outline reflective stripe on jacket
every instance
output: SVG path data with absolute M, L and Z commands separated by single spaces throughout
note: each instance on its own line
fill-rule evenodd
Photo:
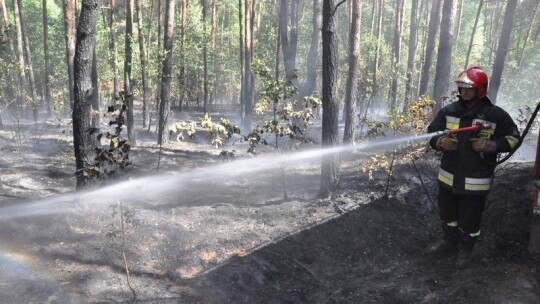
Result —
M 480 153 L 473 150 L 469 139 L 476 137 L 483 137 L 496 142 L 497 152 L 510 152 L 515 148 L 520 136 L 516 125 L 508 113 L 501 108 L 495 105 L 487 97 L 478 100 L 473 107 L 467 108 L 461 99 L 442 108 L 428 127 L 428 132 L 433 132 L 468 127 L 474 125 L 478 122 L 489 122 L 492 128 L 483 129 L 476 133 L 459 133 L 455 136 L 458 140 L 458 150 L 443 152 L 438 177 L 439 183 L 446 188 L 452 189 L 454 193 L 471 194 L 485 194 L 489 191 L 497 157 L 497 153 Z M 430 138 L 431 147 L 437 150 L 436 143 L 440 135 Z

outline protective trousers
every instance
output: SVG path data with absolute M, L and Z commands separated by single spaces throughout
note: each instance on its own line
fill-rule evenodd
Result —
M 440 186 L 439 191 L 438 200 L 440 220 L 450 226 L 454 226 L 464 233 L 471 235 L 479 235 L 482 216 L 485 206 L 487 195 L 480 195 L 458 194 L 453 193 L 452 190 Z

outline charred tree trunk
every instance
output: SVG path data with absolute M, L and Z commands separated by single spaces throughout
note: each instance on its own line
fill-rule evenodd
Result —
M 74 0 L 62 0 L 63 2 L 64 23 L 66 44 L 66 58 L 68 74 L 69 105 L 70 109 L 73 109 L 74 97 L 74 64 L 75 44 L 76 32 L 75 13 L 76 9 Z
M 95 45 L 97 19 L 99 14 L 100 5 L 100 1 L 96 0 L 85 0 L 82 4 L 82 8 L 79 25 L 77 30 L 76 49 L 74 56 L 74 92 L 75 97 L 73 107 L 73 125 L 74 147 L 77 171 L 80 172 L 88 164 L 92 149 L 92 136 L 88 131 L 91 125 L 91 104 L 96 91 L 92 84 L 92 68 L 94 56 L 93 52 Z M 87 181 L 82 174 L 77 174 L 77 190 L 88 186 Z
M 491 80 L 489 88 L 489 96 L 493 103 L 496 103 L 498 92 L 501 82 L 502 75 L 505 63 L 506 56 L 509 49 L 510 45 L 515 13 L 517 5 L 517 0 L 508 0 L 506 8 L 504 15 L 503 23 L 500 37 L 497 50 L 495 56 L 495 58 Z
M 331 148 L 337 144 L 338 130 L 338 119 L 339 107 L 337 99 L 337 37 L 335 20 L 337 7 L 336 0 L 323 0 L 322 49 L 322 106 L 323 110 L 322 127 L 322 136 L 321 143 L 324 148 Z M 319 194 L 322 197 L 328 197 L 338 189 L 339 183 L 339 157 L 337 153 L 323 156 L 321 163 L 321 182 Z
M 419 91 L 419 95 L 425 95 L 427 92 L 429 80 L 430 70 L 432 64 L 433 56 L 433 52 L 435 48 L 435 40 L 439 29 L 440 15 L 440 11 L 442 0 L 435 0 L 432 7 L 428 29 L 428 34 L 426 44 L 426 51 L 421 74 L 420 86 Z
M 344 143 L 350 143 L 355 141 L 356 118 L 357 96 L 358 67 L 358 63 L 360 52 L 360 41 L 361 19 L 361 14 L 362 0 L 352 0 L 351 22 L 349 36 L 348 72 L 346 83 L 345 108 L 344 112 L 345 122 L 343 140 Z
M 111 54 L 110 59 L 110 64 L 113 70 L 113 99 L 118 101 L 119 97 L 119 82 L 118 59 L 118 55 L 116 45 L 115 17 L 116 16 L 115 12 L 116 8 L 116 0 L 110 0 L 109 28 L 110 37 L 109 38 L 109 49 Z
M 159 121 L 158 144 L 167 143 L 169 138 L 168 125 L 168 117 L 170 110 L 170 91 L 172 76 L 172 56 L 174 33 L 174 24 L 175 12 L 174 8 L 175 4 L 175 0 L 166 0 L 165 19 L 166 29 L 163 45 L 165 56 L 163 60 L 161 87 L 161 101 L 159 115 Z
M 441 109 L 444 100 L 448 99 L 447 95 L 450 82 L 450 78 L 453 34 L 454 30 L 454 18 L 456 11 L 456 0 L 445 0 L 442 13 L 443 13 L 440 31 L 440 37 L 438 51 L 434 84 L 433 98 L 437 101 L 435 108 L 436 112 Z

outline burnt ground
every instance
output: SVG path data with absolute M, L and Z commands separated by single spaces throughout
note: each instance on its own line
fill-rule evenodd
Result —
M 359 170 L 359 162 L 367 156 L 356 152 L 343 155 L 341 189 L 333 198 L 321 200 L 316 197 L 320 182 L 318 160 L 300 162 L 234 175 L 247 167 L 257 167 L 239 152 L 239 159 L 225 163 L 219 152 L 198 136 L 199 143 L 172 143 L 161 150 L 155 143 L 156 133 L 138 130 L 138 143 L 130 155 L 134 163 L 118 185 L 73 197 L 74 165 L 69 124 L 61 120 L 50 120 L 43 124 L 8 124 L 4 118 L 4 128 L 0 133 L 0 303 L 540 303 L 540 256 L 527 252 L 531 220 L 532 183 L 530 162 L 506 163 L 499 167 L 484 216 L 483 235 L 474 252 L 474 265 L 464 270 L 455 270 L 452 259 L 429 255 L 425 249 L 441 236 L 434 198 L 437 155 L 429 154 L 415 163 L 399 162 L 387 187 L 387 174 L 379 171 L 372 180 Z M 287 191 L 287 199 L 283 194 L 283 183 Z M 222 170 L 205 169 L 221 166 Z M 140 184 L 140 175 L 147 178 Z M 262 158 L 261 163 L 273 160 Z

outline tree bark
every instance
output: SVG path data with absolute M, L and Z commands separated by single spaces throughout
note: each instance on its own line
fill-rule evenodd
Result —
M 202 19 L 201 21 L 203 25 L 203 42 L 202 40 L 203 46 L 203 112 L 207 113 L 208 95 L 208 89 L 209 85 L 208 84 L 209 80 L 208 73 L 208 44 L 207 21 L 206 23 L 207 15 L 207 0 L 201 0 L 202 10 Z
M 92 87 L 92 78 L 93 52 L 95 45 L 97 19 L 99 14 L 100 5 L 100 1 L 96 0 L 83 0 L 79 24 L 77 29 L 76 46 L 74 57 L 74 100 L 72 117 L 73 119 L 73 125 L 74 147 L 77 171 L 81 170 L 88 164 L 92 149 L 92 135 L 87 131 L 91 125 L 91 103 L 93 98 L 93 94 L 97 93 L 94 87 Z M 88 186 L 85 178 L 81 175 L 77 175 L 77 190 Z
M 379 0 L 379 10 L 378 25 L 377 40 L 377 44 L 375 52 L 375 57 L 373 67 L 372 93 L 372 99 L 376 99 L 379 93 L 378 73 L 380 60 L 380 55 L 382 40 L 384 17 L 384 0 Z M 366 106 L 366 113 L 367 111 L 369 106 Z
M 63 0 L 64 25 L 66 44 L 66 58 L 68 74 L 69 107 L 73 110 L 74 96 L 74 65 L 75 43 L 76 34 L 75 13 L 75 0 Z
M 399 70 L 400 61 L 401 45 L 401 35 L 403 24 L 403 11 L 404 7 L 403 0 L 396 0 L 395 16 L 394 25 L 394 36 L 392 50 L 393 48 L 392 73 L 392 79 L 391 84 L 390 95 L 391 102 L 390 107 L 395 107 L 397 103 L 398 80 L 400 75 Z
M 436 70 L 434 84 L 433 98 L 437 102 L 435 106 L 435 111 L 440 110 L 443 105 L 443 101 L 448 99 L 447 95 L 450 82 L 451 63 L 452 55 L 452 47 L 454 28 L 454 17 L 456 13 L 456 0 L 445 0 L 443 5 L 439 44 L 437 57 Z
M 244 36 L 243 34 L 244 30 L 243 26 L 242 4 L 242 0 L 238 0 L 238 12 L 239 34 L 239 47 L 240 77 L 240 94 L 239 92 L 240 111 L 241 125 L 245 124 L 244 123 L 244 118 L 245 96 L 245 83 L 244 78 L 245 80 L 244 57 Z
M 134 130 L 134 100 L 132 86 L 132 62 L 133 64 L 132 56 L 133 26 L 133 0 L 128 0 L 125 2 L 126 16 L 125 41 L 124 77 L 124 102 L 127 107 L 127 128 L 128 138 L 134 146 L 136 143 L 136 138 Z
M 321 38 L 322 16 L 321 8 L 322 4 L 322 0 L 313 0 L 313 11 L 312 24 L 311 43 L 306 64 L 306 77 L 305 81 L 301 87 L 299 94 L 301 98 L 312 94 L 316 87 L 317 81 L 317 68 L 320 61 L 318 60 L 319 54 L 319 47 Z
M 17 98 L 16 107 L 17 113 L 23 105 L 23 98 L 25 94 L 25 90 L 26 86 L 25 83 L 26 75 L 25 71 L 24 52 L 23 43 L 22 28 L 20 20 L 19 8 L 17 0 L 12 1 L 14 16 L 14 20 L 16 28 L 17 34 L 17 47 L 18 69 L 18 83 Z
M 419 95 L 425 95 L 427 92 L 429 80 L 430 70 L 432 64 L 433 56 L 433 52 L 435 48 L 435 41 L 439 27 L 440 15 L 440 11 L 442 0 L 435 0 L 435 4 L 434 2 L 432 8 L 430 15 L 429 27 L 428 34 L 426 44 L 426 51 L 421 74 L 420 86 L 419 91 Z
M 496 52 L 491 80 L 489 88 L 489 96 L 493 103 L 496 103 L 498 93 L 501 82 L 502 75 L 505 63 L 506 56 L 509 50 L 510 45 L 515 13 L 517 5 L 517 0 L 508 0 L 504 16 L 502 28 L 497 50 Z
M 168 124 L 168 117 L 170 110 L 170 91 L 172 76 L 172 55 L 174 35 L 175 4 L 175 0 L 166 0 L 165 19 L 166 29 L 163 45 L 165 56 L 163 60 L 162 76 L 161 85 L 161 99 L 159 115 L 159 121 L 158 144 L 167 143 L 169 139 Z
M 322 125 L 322 147 L 329 149 L 337 144 L 338 128 L 338 119 L 339 107 L 337 99 L 337 37 L 335 19 L 335 14 L 337 9 L 336 0 L 323 0 L 322 49 L 322 106 L 323 110 Z M 322 157 L 321 166 L 321 181 L 319 195 L 322 197 L 327 197 L 336 191 L 339 185 L 339 158 L 338 154 L 330 154 Z
M 115 22 L 116 16 L 115 12 L 116 8 L 116 0 L 110 0 L 109 7 L 110 5 L 109 22 L 109 35 L 110 33 L 109 42 L 109 50 L 111 54 L 110 60 L 110 64 L 113 70 L 113 96 L 114 100 L 119 100 L 119 82 L 118 59 L 118 55 L 116 45 L 116 39 Z
M 185 49 L 187 38 L 187 31 L 188 17 L 187 13 L 188 7 L 188 0 L 182 0 L 182 9 L 181 14 L 182 18 L 181 29 L 181 69 L 180 73 L 181 77 L 180 83 L 181 87 L 181 94 L 179 104 L 179 110 L 181 110 L 184 102 L 187 104 L 187 87 L 186 62 Z
M 27 30 L 26 22 L 23 11 L 22 0 L 17 0 L 18 2 L 20 19 L 24 49 L 24 51 L 26 62 L 26 69 L 28 70 L 28 74 L 29 86 L 31 98 L 31 103 L 33 115 L 34 122 L 37 122 L 38 118 L 38 110 L 39 112 L 38 103 L 38 96 L 37 92 L 31 53 L 30 48 Z
M 354 143 L 355 139 L 356 120 L 357 94 L 358 68 L 358 61 L 360 53 L 360 42 L 361 20 L 361 16 L 362 0 L 352 0 L 351 24 L 350 28 L 349 39 L 348 72 L 346 83 L 345 108 L 345 121 L 343 143 Z
M 298 0 L 281 0 L 280 9 L 280 18 L 279 16 L 280 23 L 279 27 L 280 31 L 281 48 L 283 53 L 283 60 L 287 78 L 295 73 L 298 36 Z M 289 12 L 289 7 L 290 9 L 290 15 Z
M 403 107 L 403 111 L 405 111 L 413 97 L 412 94 L 412 87 L 414 71 L 414 61 L 416 52 L 418 35 L 418 14 L 417 16 L 418 8 L 418 0 L 412 0 L 411 8 L 410 25 L 410 30 L 408 44 L 407 72 L 407 76 L 405 92 L 405 99 Z
M 141 74 L 143 89 L 143 105 L 142 109 L 143 123 L 143 129 L 146 128 L 147 120 L 148 113 L 147 112 L 149 98 L 148 97 L 149 93 L 148 82 L 148 78 L 147 63 L 146 58 L 147 58 L 145 45 L 145 41 L 143 29 L 143 21 L 142 4 L 142 0 L 136 0 L 137 22 L 138 35 L 139 49 L 139 56 L 141 64 Z
M 43 35 L 44 65 L 45 63 L 44 70 L 44 100 L 47 110 L 47 114 L 50 116 L 52 113 L 52 105 L 51 107 L 52 100 L 50 84 L 50 78 L 51 70 L 50 66 L 49 43 L 49 34 L 47 6 L 47 0 L 42 0 L 43 25 Z
M 251 130 L 252 119 L 253 97 L 253 74 L 251 69 L 252 51 L 252 35 L 253 31 L 252 29 L 253 25 L 252 20 L 252 0 L 245 0 L 244 21 L 245 26 L 244 37 L 244 94 L 244 120 L 243 127 L 247 131 Z

